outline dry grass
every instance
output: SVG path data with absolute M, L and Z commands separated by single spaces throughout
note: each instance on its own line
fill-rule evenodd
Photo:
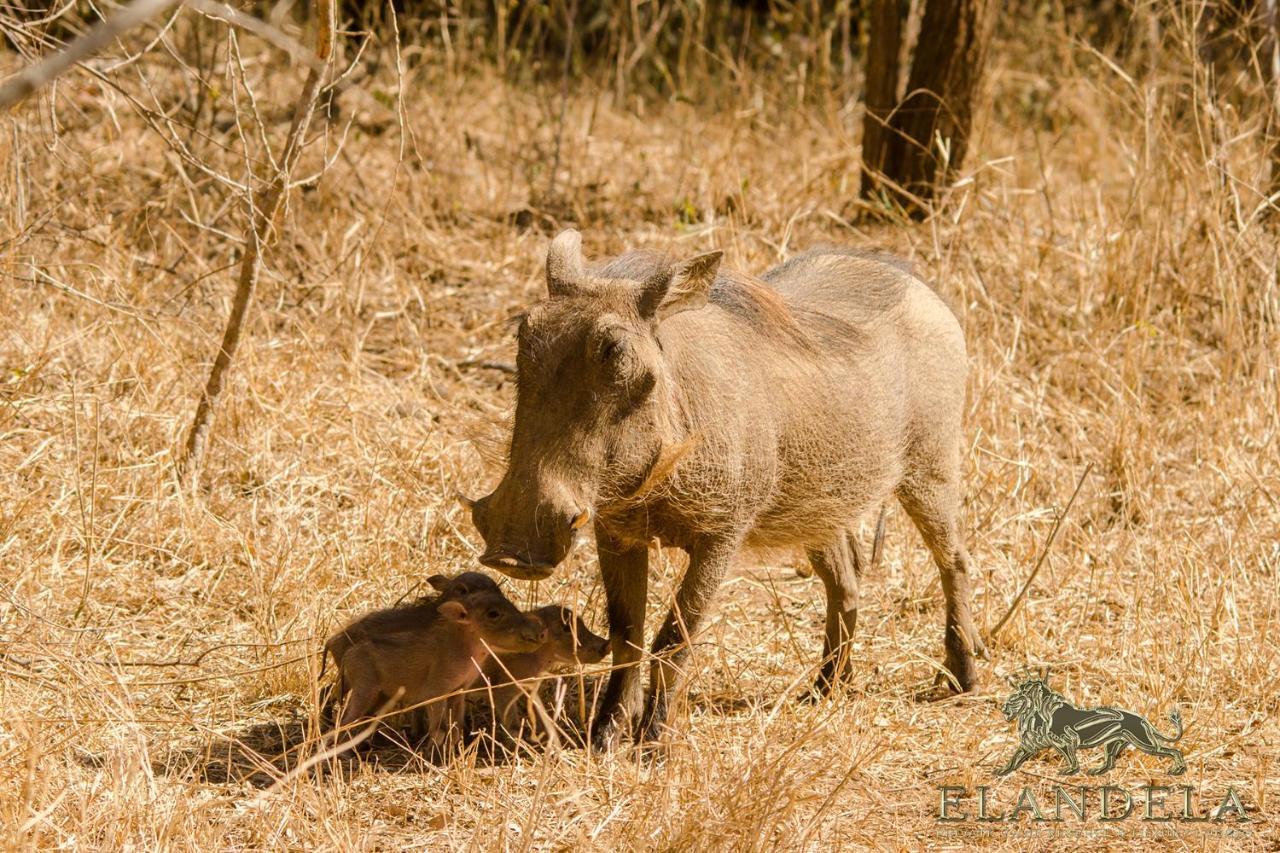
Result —
M 172 156 L 120 98 L 83 76 L 62 82 L 55 112 L 47 100 L 6 118 L 0 138 L 0 801 L 4 846 L 697 849 L 1051 845 L 1051 830 L 947 836 L 935 821 L 939 784 L 985 785 L 1016 743 L 999 712 L 1009 672 L 1050 663 L 1055 685 L 1083 704 L 1113 703 L 1161 720 L 1176 702 L 1185 709 L 1189 783 L 1214 792 L 1236 785 L 1256 821 L 1228 839 L 1181 829 L 1173 844 L 1275 848 L 1280 787 L 1280 462 L 1280 300 L 1276 240 L 1257 217 L 1258 115 L 1225 109 L 1217 136 L 1206 130 L 1195 68 L 1173 39 L 1143 71 L 1121 72 L 1048 19 L 1033 51 L 1002 41 L 989 87 L 995 105 L 945 213 L 925 224 L 852 225 L 860 110 L 819 97 L 798 105 L 792 82 L 741 77 L 716 108 L 611 97 L 586 83 L 572 87 L 564 127 L 560 199 L 543 200 L 556 137 L 556 91 L 507 85 L 484 68 L 441 76 L 429 50 L 402 80 L 408 134 L 360 98 L 342 99 L 353 125 L 343 153 L 318 185 L 292 198 L 284 243 L 274 249 L 196 496 L 173 488 L 171 469 L 227 309 L 241 210 Z M 722 246 L 736 266 L 756 270 L 823 240 L 891 247 L 913 256 L 961 310 L 971 347 L 967 516 L 980 624 L 989 630 L 1011 602 L 1087 463 L 1095 466 L 1022 608 L 993 644 L 982 691 L 940 704 L 915 701 L 942 653 L 938 575 L 900 512 L 891 517 L 885 563 L 865 587 L 854 689 L 839 701 L 805 706 L 792 698 L 816 667 L 823 607 L 818 582 L 796 578 L 789 555 L 741 562 L 700 642 L 667 751 L 658 761 L 566 751 L 489 768 L 471 756 L 443 769 L 390 749 L 260 792 L 313 714 L 319 639 L 345 618 L 415 590 L 428 573 L 472 568 L 477 537 L 451 495 L 491 485 L 512 388 L 504 373 L 460 364 L 512 358 L 506 317 L 539 295 L 546 229 L 511 222 L 530 203 L 584 229 L 590 254 L 649 244 L 689 252 Z M 599 582 L 588 554 L 540 586 L 509 584 L 521 603 L 567 602 L 603 630 Z M 300 75 L 264 52 L 245 66 L 277 139 Z M 1134 820 L 1065 844 L 1166 847 L 1170 838 Z M 1110 781 L 1160 783 L 1163 765 L 1129 752 Z M 1001 798 L 1023 782 L 1047 791 L 1055 758 L 999 785 Z M 666 605 L 678 567 L 669 558 L 651 593 L 651 616 Z M 396 69 L 387 62 L 363 86 L 393 103 Z M 231 143 L 201 149 L 230 172 L 244 166 Z

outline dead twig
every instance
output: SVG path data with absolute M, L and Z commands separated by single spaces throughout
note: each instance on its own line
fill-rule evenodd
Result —
M 322 65 L 310 67 L 307 79 L 297 102 L 291 127 L 272 180 L 259 207 L 249 198 L 251 221 L 232 306 L 221 343 L 199 402 L 178 466 L 179 474 L 194 485 L 207 443 L 216 408 L 225 388 L 227 375 L 242 335 L 244 320 L 254 295 L 261 270 L 263 246 L 270 238 L 274 223 L 290 184 L 290 176 L 304 145 L 305 134 L 315 110 L 332 51 L 334 32 L 333 0 L 317 0 L 318 32 L 316 54 Z
M 566 7 L 567 21 L 567 30 L 564 48 L 559 110 L 555 139 L 553 161 L 550 172 L 547 199 L 549 203 L 553 202 L 556 194 L 558 173 L 561 165 L 562 144 L 568 97 L 575 27 L 578 5 L 577 0 L 571 0 Z
M 1062 523 L 1070 511 L 1083 485 L 1093 466 L 1091 461 L 1081 475 L 1073 492 L 1062 513 L 1057 517 L 1033 569 L 1004 615 L 989 633 L 988 640 L 994 639 L 1016 611 L 1024 598 L 1031 584 L 1037 576 L 1058 533 Z

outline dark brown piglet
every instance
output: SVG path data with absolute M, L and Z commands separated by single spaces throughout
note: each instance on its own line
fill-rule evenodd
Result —
M 529 612 L 546 626 L 547 638 L 536 651 L 493 656 L 487 661 L 483 669 L 483 682 L 489 684 L 492 697 L 495 724 L 510 735 L 517 736 L 526 725 L 535 729 L 537 720 L 529 701 L 530 693 L 538 690 L 536 679 L 557 667 L 597 663 L 609 653 L 609 639 L 595 635 L 571 609 L 557 605 L 548 605 Z
M 436 601 L 434 608 L 422 604 L 417 611 L 423 620 L 413 626 L 394 621 L 388 630 L 358 631 L 359 640 L 346 649 L 338 661 L 341 697 L 345 699 L 339 723 L 344 729 L 391 703 L 399 707 L 426 706 L 426 734 L 431 748 L 447 752 L 454 746 L 461 731 L 463 696 L 450 696 L 474 682 L 491 653 L 536 652 L 544 643 L 547 632 L 539 618 L 519 611 L 501 592 L 485 590 Z M 383 614 L 371 614 L 369 618 L 376 625 Z

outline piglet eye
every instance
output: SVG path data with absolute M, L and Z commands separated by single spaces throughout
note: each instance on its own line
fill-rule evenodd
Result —
M 487 614 L 487 618 L 491 621 L 497 621 L 500 617 L 501 614 L 495 609 L 491 609 Z

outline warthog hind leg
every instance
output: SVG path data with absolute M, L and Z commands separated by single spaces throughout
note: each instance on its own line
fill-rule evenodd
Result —
M 376 674 L 376 663 L 363 645 L 348 651 L 343 660 L 345 684 L 350 692 L 345 698 L 345 705 L 341 705 L 343 696 L 338 698 L 341 714 L 338 719 L 338 726 L 345 730 L 357 721 L 373 713 L 384 699 L 379 687 Z M 344 732 L 344 736 L 350 736 L 353 732 Z
M 945 665 L 956 688 L 961 692 L 971 691 L 978 681 L 975 656 L 985 653 L 973 621 L 970 600 L 969 556 L 963 544 L 958 522 L 960 497 L 958 459 L 951 476 L 942 476 L 933 471 L 914 472 L 898 486 L 898 496 L 904 508 L 920 532 L 940 571 L 946 611 L 946 624 L 944 637 Z
M 856 627 L 858 600 L 858 579 L 862 572 L 862 556 L 852 533 L 841 533 L 835 542 L 825 548 L 808 550 L 807 554 L 814 571 L 823 582 L 826 598 L 826 612 L 824 642 L 821 667 L 811 695 L 828 695 L 838 683 L 849 681 L 852 638 Z

